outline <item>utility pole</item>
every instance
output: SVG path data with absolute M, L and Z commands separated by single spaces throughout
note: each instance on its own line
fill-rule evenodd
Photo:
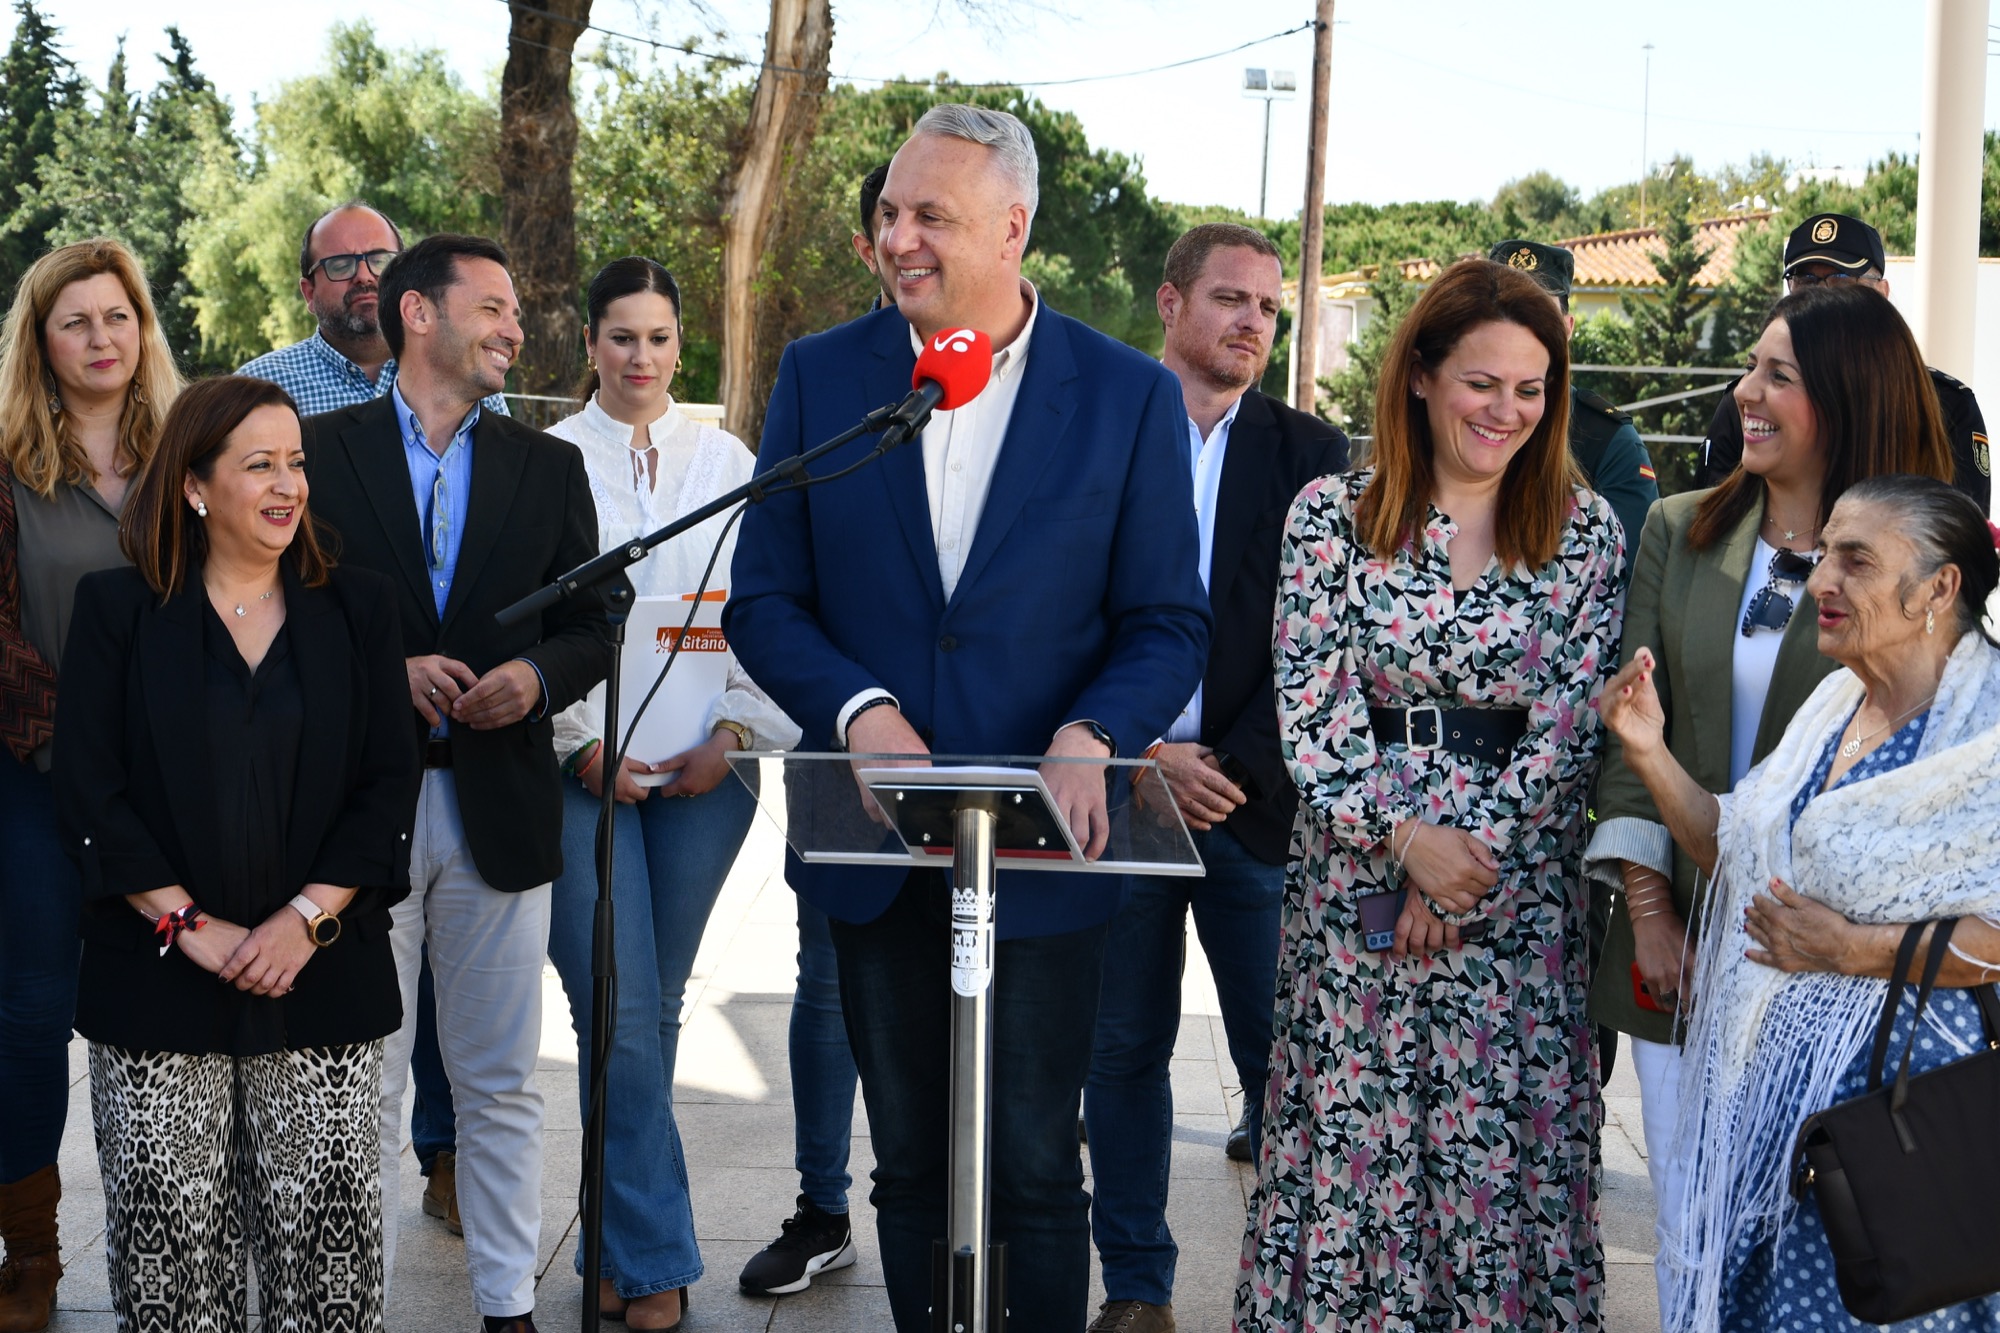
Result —
M 1306 186 L 1301 229 L 1301 255 L 1298 286 L 1298 313 L 1294 324 L 1292 352 L 1294 376 L 1292 406 L 1308 413 L 1315 411 L 1319 328 L 1319 296 L 1324 244 L 1324 204 L 1330 113 L 1331 48 L 1335 0 L 1317 0 Z
M 1265 98 L 1264 103 L 1264 124 L 1263 151 L 1260 161 L 1260 189 L 1258 215 L 1259 219 L 1268 217 L 1268 189 L 1270 138 L 1272 107 L 1271 99 Z
M 1639 224 L 1642 229 L 1646 226 L 1647 204 L 1647 179 L 1649 175 L 1649 119 L 1650 97 L 1650 58 L 1655 45 L 1649 41 L 1642 47 L 1645 53 L 1645 69 L 1642 98 L 1642 155 L 1640 181 Z

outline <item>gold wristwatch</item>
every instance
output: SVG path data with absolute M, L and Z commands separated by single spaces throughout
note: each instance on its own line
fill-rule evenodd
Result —
M 717 719 L 712 730 L 725 729 L 733 733 L 737 738 L 740 750 L 747 752 L 754 748 L 752 734 L 749 728 L 735 721 L 726 719 Z

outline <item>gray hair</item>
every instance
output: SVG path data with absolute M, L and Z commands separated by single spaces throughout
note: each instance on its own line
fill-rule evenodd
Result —
M 1032 136 L 1023 122 L 1011 113 L 964 104 L 945 103 L 934 106 L 921 117 L 912 130 L 912 138 L 922 135 L 957 138 L 993 149 L 997 168 L 1016 192 L 1032 223 L 1039 202 L 1038 159 Z
M 1964 493 L 1936 479 L 1909 474 L 1888 474 L 1865 478 L 1846 489 L 1840 503 L 1870 504 L 1886 509 L 1899 532 L 1911 542 L 1921 568 L 1904 574 L 1900 590 L 1906 599 L 1909 590 L 1950 563 L 1960 570 L 1960 589 L 1956 609 L 1960 632 L 1977 629 L 1992 643 L 1982 624 L 1985 607 L 2000 582 L 2000 553 L 1995 549 L 1996 535 L 1978 505 Z

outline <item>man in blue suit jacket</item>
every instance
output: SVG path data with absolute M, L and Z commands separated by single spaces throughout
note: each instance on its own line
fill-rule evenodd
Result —
M 815 742 L 867 753 L 1134 755 L 1164 731 L 1203 676 L 1209 632 L 1178 383 L 1156 362 L 1044 307 L 1019 272 L 1036 198 L 1033 140 L 1014 116 L 956 105 L 929 111 L 896 156 L 881 198 L 878 252 L 898 304 L 787 348 L 765 422 L 760 467 L 794 456 L 906 392 L 920 340 L 960 326 L 985 330 L 997 348 L 994 381 L 963 409 L 934 416 L 922 439 L 848 479 L 752 508 L 744 520 L 724 626 L 744 666 Z M 1106 923 L 1116 906 L 1117 882 L 1089 876 L 1002 876 L 995 971 L 993 1238 L 1008 1243 L 1012 1326 L 1049 1333 L 1081 1331 L 1088 1297 L 1088 1211 L 1076 1136 L 1076 1110 L 1089 1065 Z M 932 1244 L 946 1234 L 949 1016 L 948 898 L 941 872 L 814 866 L 788 859 L 787 880 L 830 918 L 878 1165 L 873 1193 L 886 1280 L 899 1333 L 928 1333 Z M 1044 770 L 1080 841 L 1100 850 L 1106 837 L 1104 770 L 1061 764 Z M 822 474 L 862 456 L 864 441 L 818 465 Z

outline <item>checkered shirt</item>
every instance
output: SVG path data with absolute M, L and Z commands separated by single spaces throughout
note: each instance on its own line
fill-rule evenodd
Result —
M 382 367 L 376 380 L 371 382 L 363 371 L 316 332 L 307 340 L 263 354 L 244 364 L 236 373 L 277 383 L 292 396 L 302 416 L 310 416 L 364 403 L 387 394 L 396 379 L 396 360 L 390 359 Z M 509 416 L 503 395 L 495 393 L 483 400 L 481 408 Z

